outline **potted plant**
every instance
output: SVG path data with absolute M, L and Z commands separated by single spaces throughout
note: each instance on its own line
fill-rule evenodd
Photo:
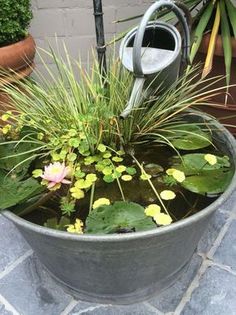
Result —
M 235 2 L 230 0 L 219 0 L 215 1 L 202 1 L 202 6 L 198 13 L 194 18 L 193 29 L 193 44 L 190 57 L 191 61 L 201 62 L 204 64 L 202 76 L 210 75 L 211 76 L 225 76 L 226 84 L 229 85 L 234 85 L 236 82 L 235 69 L 234 69 L 236 62 L 236 29 L 235 25 L 236 15 L 236 9 Z M 218 118 L 225 124 L 231 125 L 231 130 L 235 135 L 236 115 L 236 99 L 235 86 L 228 87 L 225 88 L 225 93 L 215 96 L 212 100 L 213 105 L 203 109 Z M 214 88 L 220 87 L 222 84 L 222 79 L 215 83 Z
M 32 13 L 30 5 L 30 0 L 20 0 L 16 2 L 7 0 L 4 0 L 1 6 L 0 21 L 1 25 L 0 34 L 0 66 L 5 69 L 9 69 L 14 70 L 18 72 L 23 76 L 30 74 L 32 70 L 30 66 L 33 61 L 35 53 L 35 43 L 31 35 L 29 35 L 27 31 L 30 22 L 32 18 Z
M 10 77 L 6 71 L 5 76 L 9 78 L 7 79 L 15 82 L 24 77 L 28 76 L 32 72 L 35 53 L 35 44 L 34 40 L 27 30 L 30 22 L 32 18 L 32 14 L 30 0 L 24 0 L 14 1 L 4 0 L 1 2 L 0 23 L 0 68 L 7 70 L 14 71 L 14 77 L 11 73 Z M 0 93 L 0 102 L 7 103 L 7 97 Z
M 215 210 L 225 202 L 235 188 L 236 145 L 234 139 L 227 130 L 214 120 L 202 113 L 189 111 L 190 107 L 205 104 L 210 92 L 206 91 L 209 81 L 194 81 L 195 69 L 185 74 L 167 91 L 159 97 L 150 96 L 140 108 L 133 109 L 129 117 L 123 120 L 118 117 L 126 105 L 133 80 L 117 59 L 110 63 L 105 77 L 101 74 L 97 62 L 89 74 L 84 71 L 81 66 L 68 58 L 66 62 L 52 52 L 50 54 L 58 68 L 58 76 L 49 72 L 50 78 L 39 77 L 40 81 L 24 80 L 17 86 L 4 84 L 4 91 L 8 93 L 16 111 L 2 113 L 2 120 L 8 123 L 1 129 L 0 144 L 0 187 L 5 193 L 0 195 L 0 207 L 4 216 L 13 222 L 34 250 L 43 264 L 55 278 L 84 300 L 125 304 L 144 299 L 174 282 L 187 266 L 200 238 Z M 79 71 L 80 82 L 78 84 L 73 68 L 76 64 Z M 198 85 L 205 83 L 205 87 L 196 93 Z M 21 87 L 28 93 L 21 95 Z

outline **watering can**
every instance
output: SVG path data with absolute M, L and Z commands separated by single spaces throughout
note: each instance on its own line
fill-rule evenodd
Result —
M 139 106 L 143 98 L 144 89 L 147 97 L 148 92 L 158 89 L 160 94 L 167 89 L 175 82 L 179 75 L 180 70 L 184 63 L 187 65 L 188 61 L 190 42 L 189 18 L 188 11 L 184 5 L 170 0 L 159 0 L 149 7 L 143 17 L 139 26 L 131 30 L 124 38 L 121 44 L 119 53 L 121 61 L 125 68 L 134 73 L 135 79 L 133 89 L 127 106 L 121 114 L 120 118 L 126 118 L 135 107 Z M 154 12 L 164 7 L 173 11 L 183 26 L 183 43 L 179 32 L 175 26 L 161 21 L 149 21 Z

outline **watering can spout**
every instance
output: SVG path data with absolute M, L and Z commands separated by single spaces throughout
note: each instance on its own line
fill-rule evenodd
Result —
M 120 119 L 121 118 L 125 119 L 131 112 L 134 109 L 138 107 L 142 99 L 143 89 L 145 81 L 145 78 L 136 78 L 130 98 L 128 103 L 126 107 L 120 115 Z

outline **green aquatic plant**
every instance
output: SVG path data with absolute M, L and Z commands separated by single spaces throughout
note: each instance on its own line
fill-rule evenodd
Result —
M 154 93 L 139 107 L 133 110 L 128 118 L 124 120 L 119 117 L 128 100 L 133 84 L 131 75 L 122 67 L 120 61 L 112 58 L 105 77 L 99 71 L 99 67 L 96 60 L 90 71 L 86 72 L 79 62 L 69 59 L 68 52 L 65 61 L 51 50 L 48 54 L 57 67 L 57 74 L 51 72 L 47 65 L 48 77 L 36 72 L 38 80 L 27 79 L 22 81 L 17 85 L 3 84 L 3 91 L 8 93 L 13 109 L 2 113 L 2 123 L 0 139 L 0 170 L 4 175 L 4 181 L 1 185 L 6 185 L 7 189 L 12 191 L 7 200 L 0 200 L 0 209 L 8 208 L 21 216 L 26 216 L 33 211 L 46 211 L 50 217 L 45 222 L 45 226 L 66 229 L 72 233 L 102 233 L 138 231 L 157 226 L 169 224 L 177 219 L 171 208 L 171 201 L 181 195 L 183 187 L 192 192 L 213 194 L 222 192 L 230 182 L 232 171 L 229 163 L 223 157 L 212 154 L 217 161 L 214 166 L 208 163 L 203 154 L 197 157 L 202 161 L 196 160 L 196 150 L 209 150 L 208 155 L 215 149 L 212 137 L 211 123 L 189 121 L 189 108 L 206 105 L 210 95 L 219 91 L 205 91 L 212 83 L 212 79 L 204 80 L 197 79 L 198 72 L 195 68 L 182 75 L 172 87 L 161 95 Z M 172 151 L 172 156 L 177 154 L 177 158 L 170 160 L 166 166 L 156 164 L 154 160 L 147 164 L 137 152 L 141 146 L 155 147 L 158 153 L 162 147 Z M 138 195 L 132 195 L 126 190 L 133 185 L 148 191 L 150 201 L 139 201 Z M 217 179 L 208 187 L 203 185 L 206 176 L 212 176 Z M 196 164 L 195 172 L 189 172 L 189 160 Z M 116 189 L 111 199 L 108 195 L 115 185 Z M 157 210 L 152 215 L 144 208 Z M 191 154 L 182 154 L 183 150 L 191 151 Z M 122 221 L 121 217 L 126 217 L 128 221 Z M 227 172 L 227 180 L 222 179 Z

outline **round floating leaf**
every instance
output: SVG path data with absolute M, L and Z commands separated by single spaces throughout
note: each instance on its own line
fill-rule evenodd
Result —
M 181 185 L 188 190 L 199 194 L 218 194 L 224 192 L 230 183 L 232 179 L 233 175 L 234 172 L 230 169 L 226 170 L 219 169 L 217 170 L 205 171 L 198 175 L 188 176 L 185 180 Z
M 195 153 L 193 154 L 187 154 L 182 156 L 182 164 L 184 168 L 187 172 L 190 171 L 203 171 L 221 169 L 219 168 L 226 167 L 226 168 L 230 167 L 230 164 L 229 159 L 227 156 L 219 157 L 221 156 L 216 156 L 217 160 L 217 164 L 211 165 L 205 160 L 205 155 L 207 154 L 199 153 Z
M 57 161 L 61 160 L 61 158 L 60 154 L 56 153 L 57 152 L 52 152 L 51 154 L 53 161 Z
M 35 158 L 34 154 L 37 150 L 38 144 L 32 143 L 19 142 L 17 145 L 14 143 L 4 144 L 6 145 L 1 145 L 0 150 L 0 168 L 3 169 L 10 171 L 12 169 L 17 165 L 18 165 L 15 170 L 18 174 L 22 172 L 26 173 L 31 163 Z
M 86 174 L 80 170 L 77 170 L 77 172 L 76 170 L 74 174 L 75 178 L 84 178 Z
M 75 187 L 81 189 L 86 189 L 91 187 L 93 183 L 93 181 L 89 180 L 87 178 L 85 179 L 78 179 L 75 183 Z
M 197 133 L 199 134 L 183 134 L 178 138 L 175 139 L 171 141 L 174 147 L 180 150 L 193 150 L 205 148 L 211 144 L 211 138 L 209 134 L 202 132 Z
M 124 173 L 122 172 L 126 171 L 126 166 L 122 165 L 119 165 L 118 168 L 117 166 L 115 170 L 120 173 Z
M 61 150 L 60 155 L 60 157 L 63 161 L 65 159 L 68 152 L 65 150 Z
M 112 156 L 110 152 L 105 153 L 103 154 L 103 158 L 106 159 L 110 158 Z
M 41 177 L 43 173 L 43 170 L 41 169 L 36 169 L 32 172 L 32 176 L 35 178 Z
M 116 170 L 115 169 L 112 175 L 113 178 L 115 179 L 120 178 L 122 174 Z
M 122 175 L 121 178 L 123 181 L 131 181 L 132 180 L 132 176 L 130 175 Z
M 197 125 L 187 125 L 189 124 L 178 127 L 175 127 L 173 131 L 175 135 L 173 139 L 171 141 L 174 147 L 181 150 L 194 150 L 204 148 L 210 145 L 212 140 L 210 133 L 203 131 L 201 127 Z
M 44 188 L 40 185 L 38 181 L 32 178 L 29 178 L 25 180 L 19 181 L 18 182 L 17 178 L 11 178 L 10 176 L 4 177 L 6 176 L 2 177 L 1 176 L 0 185 L 0 191 L 5 192 L 0 194 L 0 210 L 6 209 L 20 203 L 22 203 L 26 200 L 30 199 L 31 197 L 36 196 L 43 192 Z M 4 175 L 2 174 L 4 173 L 0 172 L 0 176 Z
M 105 175 L 104 177 L 103 175 L 103 180 L 107 183 L 111 183 L 115 180 L 112 175 Z
M 90 165 L 94 163 L 96 160 L 97 159 L 93 156 L 87 156 L 84 160 L 84 164 L 86 165 Z
M 102 170 L 102 173 L 105 175 L 111 175 L 113 171 L 113 167 L 108 166 L 106 167 Z
M 97 148 L 97 150 L 103 153 L 106 151 L 106 146 L 103 144 L 99 144 Z
M 78 138 L 73 138 L 69 139 L 69 142 L 68 142 L 71 147 L 78 148 L 80 144 L 80 139 Z
M 135 175 L 137 172 L 135 168 L 133 167 L 128 167 L 127 166 L 126 171 L 129 175 Z
M 122 162 L 123 160 L 124 159 L 118 156 L 116 156 L 111 159 L 115 162 Z
M 138 204 L 131 202 L 127 202 L 119 201 L 111 205 L 107 205 L 101 206 L 91 211 L 86 221 L 86 233 L 97 234 L 105 234 L 127 232 L 138 231 L 142 231 L 152 229 L 156 227 L 156 225 L 151 218 L 146 216 L 144 212 L 144 208 Z
M 71 153 L 67 155 L 67 157 L 68 161 L 72 162 L 76 160 L 77 156 L 75 153 Z
M 193 154 L 189 154 L 183 155 L 181 159 L 177 157 L 173 166 L 173 167 L 182 171 L 185 173 L 186 177 L 184 181 L 181 184 L 184 188 L 195 193 L 204 194 L 218 194 L 224 192 L 231 180 L 233 176 L 234 172 L 230 166 L 230 162 L 227 156 L 219 157 L 221 156 L 216 156 L 217 160 L 217 164 L 211 165 L 207 162 L 205 158 L 205 154 L 201 153 L 195 153 Z

